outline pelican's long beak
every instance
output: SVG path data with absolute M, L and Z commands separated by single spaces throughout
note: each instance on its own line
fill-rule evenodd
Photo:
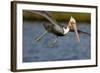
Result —
M 80 41 L 79 34 L 78 33 L 77 28 L 78 27 L 74 26 L 74 30 L 76 34 L 77 40 L 79 43 Z
M 72 22 L 72 26 L 76 34 L 77 40 L 79 43 L 80 41 L 79 34 L 78 33 L 76 23 L 76 21 L 71 15 L 70 22 Z

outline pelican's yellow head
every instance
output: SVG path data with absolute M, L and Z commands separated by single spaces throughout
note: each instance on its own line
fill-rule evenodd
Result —
M 70 22 L 76 23 L 76 21 L 71 15 L 70 20 Z
M 74 29 L 75 24 L 76 26 L 76 21 L 71 15 L 70 20 L 68 24 L 70 29 Z
M 76 23 L 76 21 L 71 15 L 70 20 L 68 24 L 69 29 L 70 29 L 75 31 L 78 42 L 80 42 L 80 40 L 77 28 Z

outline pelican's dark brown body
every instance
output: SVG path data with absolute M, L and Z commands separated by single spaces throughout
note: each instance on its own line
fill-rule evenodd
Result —
M 44 22 L 43 25 L 45 29 L 46 30 L 51 33 L 52 33 L 57 36 L 64 36 L 65 35 L 64 32 L 63 27 L 58 25 L 53 25 L 53 24 L 48 22 Z

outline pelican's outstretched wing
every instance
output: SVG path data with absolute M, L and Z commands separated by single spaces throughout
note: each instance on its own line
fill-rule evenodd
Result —
M 51 13 L 47 11 L 37 11 L 31 10 L 27 10 L 27 12 L 35 13 L 36 14 L 40 15 L 44 17 L 52 23 L 52 24 L 57 25 L 58 24 L 56 20 L 52 17 L 52 13 Z
M 84 34 L 90 36 L 91 34 L 87 32 L 82 31 L 78 29 L 78 31 L 79 35 Z

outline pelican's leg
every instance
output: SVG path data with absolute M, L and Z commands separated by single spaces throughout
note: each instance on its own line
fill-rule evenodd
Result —
M 36 42 L 40 40 L 47 32 L 46 30 L 44 33 L 35 39 Z
M 58 37 L 56 37 L 53 41 L 48 44 L 49 46 L 53 47 L 57 42 Z
M 58 37 L 56 37 L 52 43 L 55 44 L 57 41 Z

